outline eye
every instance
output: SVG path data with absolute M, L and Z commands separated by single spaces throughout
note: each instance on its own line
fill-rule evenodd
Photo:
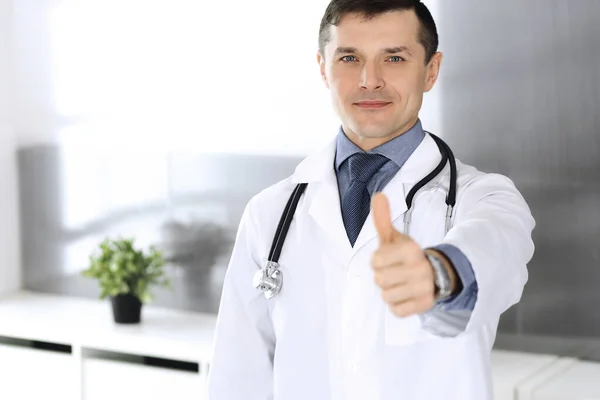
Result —
M 391 62 L 396 63 L 404 61 L 404 59 L 402 57 L 398 56 L 391 56 L 389 59 Z
M 356 60 L 356 57 L 354 56 L 345 56 L 341 58 L 341 61 L 346 62 L 352 62 Z

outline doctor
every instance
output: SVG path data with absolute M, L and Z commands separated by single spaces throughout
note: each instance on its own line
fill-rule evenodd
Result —
M 331 0 L 320 27 L 318 61 L 324 84 L 328 87 L 341 122 L 339 133 L 329 146 L 300 163 L 293 175 L 254 196 L 244 211 L 225 281 L 218 318 L 209 383 L 210 400 L 492 400 L 490 355 L 501 313 L 519 301 L 528 276 L 526 266 L 534 251 L 531 235 L 535 222 L 524 199 L 507 176 L 483 173 L 456 160 L 457 176 L 453 177 L 451 157 L 435 136 L 424 131 L 418 116 L 424 94 L 433 88 L 442 62 L 434 20 L 424 4 L 414 0 Z M 273 291 L 257 290 L 256 273 L 263 277 L 277 275 L 282 286 Z M 267 274 L 263 268 L 273 258 L 271 246 L 278 241 L 281 253 L 274 268 Z M 290 214 L 289 230 L 277 239 L 282 214 Z M 446 207 L 456 182 L 455 207 Z M 297 208 L 290 212 L 286 205 L 294 196 Z M 427 183 L 415 193 L 411 192 L 425 177 Z M 447 228 L 446 212 L 452 210 Z M 306 183 L 303 194 L 296 190 Z

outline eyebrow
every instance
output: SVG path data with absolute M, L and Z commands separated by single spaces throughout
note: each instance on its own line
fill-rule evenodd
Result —
M 405 53 L 409 55 L 413 55 L 410 50 L 407 46 L 398 46 L 394 47 L 384 48 L 381 52 L 385 54 L 390 54 Z M 357 48 L 353 47 L 338 47 L 335 52 L 335 54 L 350 54 L 359 52 Z

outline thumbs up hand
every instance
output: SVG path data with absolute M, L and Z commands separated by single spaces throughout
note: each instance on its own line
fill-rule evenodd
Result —
M 436 296 L 435 273 L 424 251 L 412 238 L 399 232 L 393 228 L 388 200 L 384 194 L 378 193 L 372 197 L 372 209 L 375 226 L 380 240 L 380 245 L 371 258 L 375 281 L 382 291 L 382 297 L 396 316 L 405 317 L 426 312 L 434 306 Z M 449 261 L 439 252 L 434 252 L 444 260 L 451 277 L 453 289 L 456 281 L 456 274 Z

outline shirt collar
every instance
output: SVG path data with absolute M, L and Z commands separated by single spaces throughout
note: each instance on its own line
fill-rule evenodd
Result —
M 379 154 L 384 156 L 391 160 L 400 167 L 402 166 L 422 141 L 425 136 L 420 120 L 417 120 L 416 124 L 406 132 L 387 142 L 367 152 L 371 154 Z M 338 173 L 343 162 L 355 153 L 365 153 L 362 149 L 352 142 L 346 135 L 340 126 L 336 141 L 335 169 Z

